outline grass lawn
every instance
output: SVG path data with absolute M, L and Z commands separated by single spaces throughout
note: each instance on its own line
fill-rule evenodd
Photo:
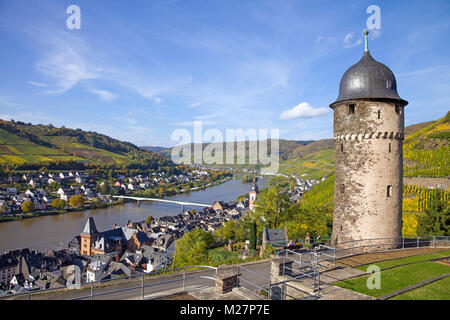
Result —
M 394 297 L 388 300 L 450 300 L 450 276 L 443 279 L 410 291 Z
M 450 250 L 441 252 L 427 254 L 408 257 L 397 259 L 391 260 L 372 263 L 372 264 L 376 265 L 381 269 L 383 269 L 388 267 L 401 265 L 413 262 L 422 261 L 437 258 L 450 256 Z M 357 269 L 366 272 L 369 265 L 372 265 L 370 264 L 369 264 L 361 266 L 355 268 Z
M 423 263 L 418 263 L 381 271 L 381 289 L 369 289 L 367 286 L 367 281 L 368 275 L 337 282 L 333 283 L 334 285 L 374 297 L 379 297 L 417 283 L 434 277 L 443 274 L 450 272 L 450 266 L 448 266 L 434 262 L 421 262 Z

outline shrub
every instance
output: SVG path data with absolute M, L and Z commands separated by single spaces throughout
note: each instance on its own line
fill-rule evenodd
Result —
M 33 212 L 35 210 L 35 206 L 33 202 L 28 200 L 28 201 L 23 202 L 21 206 L 21 208 L 24 213 Z
M 53 200 L 52 201 L 52 206 L 55 208 L 60 209 L 64 209 L 66 206 L 66 201 L 61 199 L 55 199 Z
M 84 205 L 85 201 L 84 197 L 81 195 L 74 195 L 70 197 L 69 201 L 69 205 L 72 207 L 79 207 Z

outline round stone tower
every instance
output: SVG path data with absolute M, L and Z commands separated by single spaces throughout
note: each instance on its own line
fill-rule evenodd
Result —
M 365 31 L 365 51 L 360 61 L 348 69 L 341 79 L 339 97 L 330 106 L 334 111 L 335 173 L 334 210 L 332 242 L 336 244 L 354 240 L 388 238 L 402 238 L 402 190 L 403 168 L 404 107 L 409 103 L 399 97 L 396 80 L 392 71 L 383 64 L 374 60 L 368 50 L 367 31 Z M 338 247 L 350 247 L 351 243 L 338 245 Z M 386 240 L 379 241 L 386 244 Z

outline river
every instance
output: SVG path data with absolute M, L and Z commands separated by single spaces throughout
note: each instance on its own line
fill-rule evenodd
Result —
M 139 208 L 135 201 L 102 209 L 89 210 L 50 216 L 46 216 L 8 222 L 0 224 L 0 253 L 15 249 L 28 247 L 34 249 L 48 251 L 67 247 L 69 242 L 82 231 L 88 217 L 92 216 L 99 231 L 111 229 L 113 225 L 124 226 L 128 220 L 135 222 L 144 221 L 149 214 L 155 218 L 167 215 L 175 215 L 181 212 L 181 206 L 158 202 L 141 202 Z M 234 201 L 238 196 L 250 191 L 251 183 L 243 183 L 238 179 L 232 179 L 219 185 L 202 190 L 165 197 L 165 199 L 197 203 L 212 203 L 216 201 Z M 268 178 L 259 178 L 258 185 L 260 189 L 267 183 Z M 202 209 L 198 207 L 191 207 L 186 206 L 184 210 Z

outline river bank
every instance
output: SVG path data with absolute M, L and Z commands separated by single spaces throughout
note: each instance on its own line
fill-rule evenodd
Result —
M 36 211 L 28 213 L 23 213 L 15 215 L 0 216 L 0 223 L 4 223 L 14 221 L 18 221 L 33 218 L 65 214 L 71 212 L 76 212 L 99 209 L 103 209 L 112 206 L 121 205 L 128 202 L 130 202 L 133 200 L 121 199 L 111 202 L 96 202 L 87 204 L 82 208 L 71 208 L 47 210 Z M 166 192 L 161 195 L 163 196 L 155 196 L 155 198 L 162 198 L 195 191 L 199 191 L 204 190 L 211 187 L 217 186 L 228 181 L 232 179 L 232 177 L 226 177 L 226 178 L 201 186 L 192 188 L 188 190 L 183 190 L 176 192 Z M 142 195 L 139 192 L 128 195 L 131 196 L 138 196 Z
M 114 225 L 123 226 L 129 221 L 139 222 L 144 221 L 150 215 L 156 218 L 168 215 L 178 215 L 181 211 L 181 206 L 149 201 L 142 201 L 138 207 L 135 200 L 118 205 L 110 206 L 106 208 L 72 211 L 66 213 L 36 217 L 32 219 L 23 219 L 0 224 L 0 251 L 4 252 L 21 248 L 30 248 L 47 251 L 62 248 L 67 248 L 68 242 L 72 240 L 74 236 L 79 235 L 89 217 L 94 217 L 98 231 L 110 230 Z M 208 203 L 212 204 L 216 201 L 234 201 L 239 196 L 250 191 L 252 183 L 243 183 L 237 179 L 230 179 L 218 185 L 201 190 L 180 193 L 175 195 L 164 197 L 164 199 L 186 202 L 199 203 Z M 262 190 L 269 178 L 260 178 L 257 184 Z M 200 208 L 185 206 L 185 210 L 198 209 Z

